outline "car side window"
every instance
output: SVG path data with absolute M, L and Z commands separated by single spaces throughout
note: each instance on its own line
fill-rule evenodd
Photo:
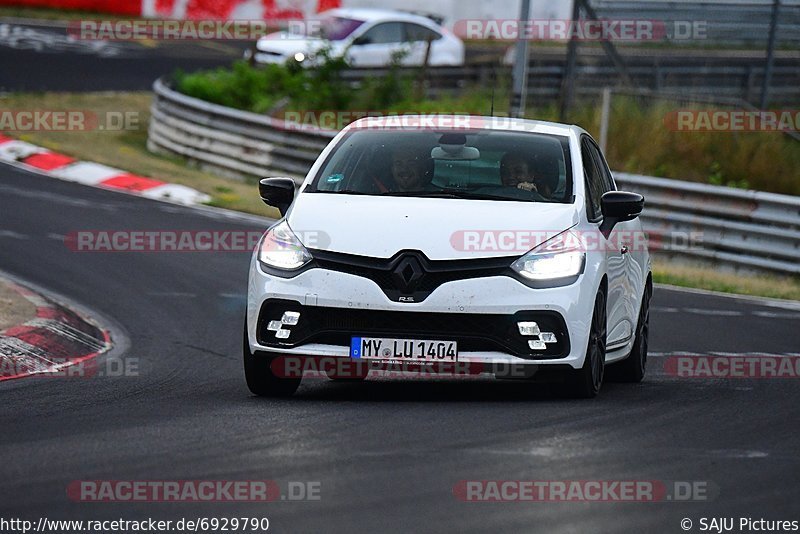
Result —
M 404 41 L 404 33 L 402 23 L 398 22 L 388 22 L 378 24 L 365 32 L 358 40 L 360 44 L 378 44 L 399 43 Z
M 418 24 L 412 23 L 404 23 L 406 42 L 420 42 L 435 41 L 443 36 L 433 30 Z
M 602 180 L 604 192 L 617 190 L 616 189 L 613 178 L 604 157 L 598 146 L 590 140 L 586 140 L 590 151 L 593 155 L 596 164 Z
M 587 216 L 590 221 L 595 221 L 601 218 L 600 198 L 604 192 L 603 178 L 601 176 L 591 150 L 588 142 L 584 139 L 581 144 L 581 153 L 584 172 L 586 182 L 587 202 Z

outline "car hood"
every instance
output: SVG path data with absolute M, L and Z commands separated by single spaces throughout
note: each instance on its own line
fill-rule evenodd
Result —
M 324 193 L 304 193 L 299 195 L 287 216 L 288 224 L 307 248 L 387 259 L 402 250 L 419 250 L 432 260 L 519 256 L 549 238 L 577 224 L 578 220 L 574 205 L 525 202 L 482 200 L 364 196 Z
M 313 53 L 317 52 L 328 46 L 335 48 L 335 43 L 323 39 L 313 38 L 306 38 L 285 32 L 278 32 L 270 34 L 259 39 L 257 43 L 257 49 L 262 52 L 270 52 L 279 54 L 288 57 L 293 56 L 296 52 Z

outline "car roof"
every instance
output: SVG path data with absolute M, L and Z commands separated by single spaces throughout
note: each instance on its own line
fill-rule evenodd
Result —
M 440 26 L 432 20 L 424 16 L 408 12 L 388 9 L 374 8 L 335 8 L 321 13 L 321 14 L 361 20 L 369 22 L 384 20 L 403 21 L 421 23 L 429 25 Z
M 587 134 L 585 130 L 576 125 L 545 121 L 493 116 L 441 114 L 432 113 L 427 115 L 415 114 L 390 115 L 377 117 L 364 117 L 348 125 L 345 130 L 393 128 L 401 129 L 428 129 L 436 131 L 441 130 L 482 130 L 521 131 L 565 136 Z

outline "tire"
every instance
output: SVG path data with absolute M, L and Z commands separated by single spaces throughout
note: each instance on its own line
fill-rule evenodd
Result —
M 608 373 L 609 379 L 617 382 L 638 383 L 642 381 L 645 376 L 648 350 L 649 326 L 649 311 L 650 301 L 652 294 L 652 285 L 648 282 L 645 287 L 637 323 L 636 334 L 633 346 L 629 355 L 626 359 L 622 361 L 609 366 Z
M 243 336 L 243 358 L 245 379 L 249 390 L 256 395 L 266 397 L 288 397 L 294 394 L 300 384 L 301 378 L 279 378 L 272 372 L 271 365 L 277 354 L 261 353 L 257 355 L 252 354 L 250 350 L 246 327 Z
M 603 382 L 605 362 L 607 330 L 606 296 L 602 288 L 598 291 L 595 302 L 586 354 L 583 366 L 579 369 L 568 371 L 566 387 L 566 393 L 572 398 L 595 398 L 599 392 Z

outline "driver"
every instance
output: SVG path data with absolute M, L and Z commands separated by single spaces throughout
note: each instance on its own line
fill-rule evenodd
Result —
M 529 159 L 517 152 L 508 152 L 502 158 L 500 164 L 500 173 L 502 182 L 504 186 L 513 187 L 529 191 L 536 191 L 538 186 L 531 180 L 532 171 Z
M 375 153 L 374 162 L 367 182 L 361 189 L 372 194 L 379 194 L 393 192 L 407 192 L 433 189 L 431 182 L 433 171 L 433 159 L 421 157 L 419 152 L 411 148 L 396 148 L 389 151 Z
M 395 190 L 402 192 L 406 192 L 417 191 L 427 189 L 430 185 L 430 178 L 426 163 L 419 155 L 419 153 L 409 148 L 399 148 L 392 151 L 391 164 L 391 172 L 396 186 Z

